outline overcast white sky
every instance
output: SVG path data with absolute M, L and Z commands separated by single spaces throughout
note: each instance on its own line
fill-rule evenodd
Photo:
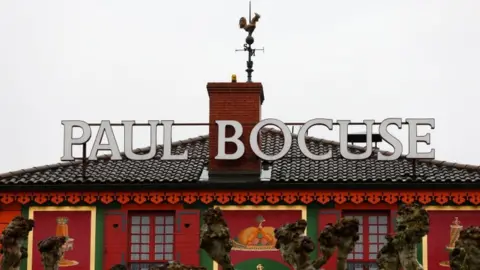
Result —
M 60 120 L 83 120 L 92 122 L 130 120 L 174 120 L 178 122 L 208 122 L 208 97 L 205 86 L 208 81 L 229 81 L 231 73 L 236 73 L 240 81 L 245 81 L 245 53 L 235 53 L 234 49 L 242 47 L 246 33 L 238 28 L 239 17 L 248 15 L 248 0 L 166 1 L 100 0 L 67 1 L 3 0 L 0 4 L 0 172 L 59 162 L 63 152 L 63 128 Z M 256 47 L 265 47 L 265 53 L 256 53 L 254 79 L 263 83 L 266 97 L 263 108 L 263 118 L 277 118 L 283 121 L 303 122 L 318 117 L 359 121 L 366 119 L 382 120 L 389 117 L 431 117 L 436 119 L 436 127 L 431 136 L 437 159 L 474 164 L 480 164 L 480 130 L 477 121 L 479 115 L 480 1 L 474 0 L 331 1 L 309 0 L 254 0 L 252 6 L 262 17 L 254 34 Z M 208 133 L 205 127 L 175 128 L 174 139 L 182 139 Z M 148 129 L 139 129 L 136 135 L 135 147 L 148 145 Z M 339 136 L 333 132 L 327 133 L 319 128 L 314 135 L 336 140 Z

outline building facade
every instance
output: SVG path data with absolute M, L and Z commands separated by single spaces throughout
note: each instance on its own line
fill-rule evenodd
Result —
M 108 269 L 115 264 L 128 264 L 131 269 L 146 269 L 150 266 L 176 260 L 186 264 L 202 265 L 211 270 L 217 270 L 218 266 L 199 248 L 199 230 L 202 223 L 201 213 L 211 206 L 219 206 L 224 211 L 234 243 L 232 259 L 238 270 L 254 269 L 261 263 L 265 270 L 291 269 L 281 260 L 279 252 L 275 249 L 274 228 L 301 218 L 308 220 L 307 234 L 315 239 L 324 226 L 346 216 L 357 217 L 361 223 L 360 230 L 361 237 L 349 259 L 349 269 L 376 269 L 375 261 L 377 252 L 383 244 L 385 235 L 394 233 L 397 208 L 400 204 L 418 202 L 426 206 L 431 216 L 431 231 L 418 248 L 418 259 L 429 270 L 445 269 L 449 247 L 460 226 L 480 225 L 480 216 L 477 211 L 480 200 L 480 167 L 437 161 L 411 161 L 403 157 L 394 161 L 377 161 L 377 149 L 368 160 L 357 161 L 340 158 L 339 143 L 311 137 L 306 140 L 311 153 L 320 154 L 333 150 L 333 158 L 325 161 L 315 161 L 305 158 L 299 149 L 295 139 L 291 149 L 285 157 L 275 162 L 268 162 L 258 159 L 250 149 L 247 136 L 240 138 L 246 145 L 245 155 L 237 161 L 223 161 L 213 159 L 217 152 L 217 125 L 211 125 L 208 135 L 174 143 L 172 153 L 179 154 L 189 149 L 189 160 L 167 161 L 157 158 L 148 161 L 110 160 L 107 156 L 88 162 L 69 162 L 21 170 L 0 175 L 0 230 L 17 214 L 34 218 L 36 225 L 29 239 L 29 257 L 22 266 L 23 270 L 41 269 L 39 253 L 35 249 L 39 240 L 55 234 L 68 236 L 68 249 L 61 261 L 61 266 L 74 270 Z M 261 83 L 208 83 L 207 88 L 210 99 L 209 121 L 214 124 L 216 120 L 236 120 L 244 125 L 244 134 L 249 134 L 254 124 L 261 120 L 261 106 L 265 98 Z M 283 146 L 283 134 L 277 130 L 264 128 L 259 138 L 263 152 L 271 155 L 279 152 Z M 335 257 L 323 268 L 327 270 L 335 269 Z M 360 153 L 364 148 L 351 146 L 350 151 Z M 234 145 L 227 145 L 227 151 L 234 151 Z M 159 145 L 157 156 L 162 156 L 162 149 Z M 147 154 L 149 148 L 138 150 Z M 311 257 L 319 255 L 316 250 Z

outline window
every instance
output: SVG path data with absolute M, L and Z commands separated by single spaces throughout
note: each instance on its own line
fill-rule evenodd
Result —
M 348 255 L 348 270 L 374 270 L 378 269 L 376 262 L 377 253 L 383 246 L 386 242 L 385 237 L 388 233 L 389 223 L 389 214 L 370 212 L 372 213 L 348 213 L 343 216 L 346 217 L 353 217 L 358 219 L 360 224 L 359 229 L 359 241 L 357 242 L 353 252 Z
M 161 266 L 170 261 L 174 260 L 174 214 L 166 212 L 166 213 L 161 212 L 147 213 L 133 213 L 129 218 L 130 237 L 129 242 L 129 259 L 131 270 L 147 270 L 152 266 Z

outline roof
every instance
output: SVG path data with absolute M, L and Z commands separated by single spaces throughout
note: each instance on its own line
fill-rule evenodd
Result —
M 340 154 L 340 146 L 338 142 L 311 137 L 306 138 L 307 144 L 311 152 L 315 154 L 322 154 L 331 149 L 333 153 L 333 158 L 325 161 L 316 161 L 306 158 L 300 151 L 294 134 L 292 148 L 285 157 L 271 164 L 271 174 L 269 183 L 295 182 L 300 183 L 383 183 L 471 183 L 480 182 L 480 166 L 467 165 L 435 160 L 427 161 L 416 161 L 415 167 L 412 160 L 408 160 L 403 156 L 394 161 L 377 161 L 377 154 L 380 150 L 375 150 L 369 159 L 356 161 L 342 158 Z M 67 162 L 31 168 L 0 174 L 0 186 L 22 186 L 84 184 L 92 185 L 103 184 L 160 184 L 171 183 L 200 182 L 202 173 L 208 165 L 209 141 L 208 136 L 200 136 L 192 139 L 175 142 L 172 146 L 172 152 L 178 154 L 188 148 L 189 154 L 189 160 L 159 160 L 163 153 L 163 147 L 159 144 L 156 158 L 147 161 L 119 160 L 111 160 L 106 156 L 102 156 L 96 161 L 87 161 L 86 178 L 82 177 L 82 161 Z M 262 149 L 267 154 L 274 154 L 279 152 L 283 145 L 283 135 L 277 129 L 263 129 L 262 134 Z M 356 146 L 349 146 L 352 152 L 360 153 L 365 148 Z M 138 153 L 148 153 L 149 147 L 135 150 Z

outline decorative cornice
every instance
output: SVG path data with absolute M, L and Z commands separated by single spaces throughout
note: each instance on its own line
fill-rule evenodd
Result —
M 326 204 L 332 202 L 339 204 L 349 202 L 357 204 L 364 203 L 376 204 L 384 201 L 389 204 L 418 202 L 422 204 L 436 203 L 442 205 L 452 202 L 457 205 L 468 203 L 475 205 L 480 204 L 480 191 L 453 192 L 435 191 L 431 192 L 421 191 L 356 191 L 348 191 L 326 190 L 324 191 L 290 191 L 286 192 L 280 191 L 185 191 L 159 192 L 155 191 L 145 192 L 32 192 L 0 193 L 0 204 L 9 204 L 17 202 L 21 204 L 28 204 L 32 203 L 41 205 L 49 202 L 54 204 L 69 203 L 73 205 L 83 203 L 91 204 L 96 203 L 108 204 L 116 202 L 123 204 L 131 203 L 142 204 L 147 202 L 157 204 L 176 204 L 181 203 L 192 204 L 198 202 L 206 204 L 245 204 L 249 203 L 258 204 L 263 203 L 272 204 L 308 204 L 315 203 Z

